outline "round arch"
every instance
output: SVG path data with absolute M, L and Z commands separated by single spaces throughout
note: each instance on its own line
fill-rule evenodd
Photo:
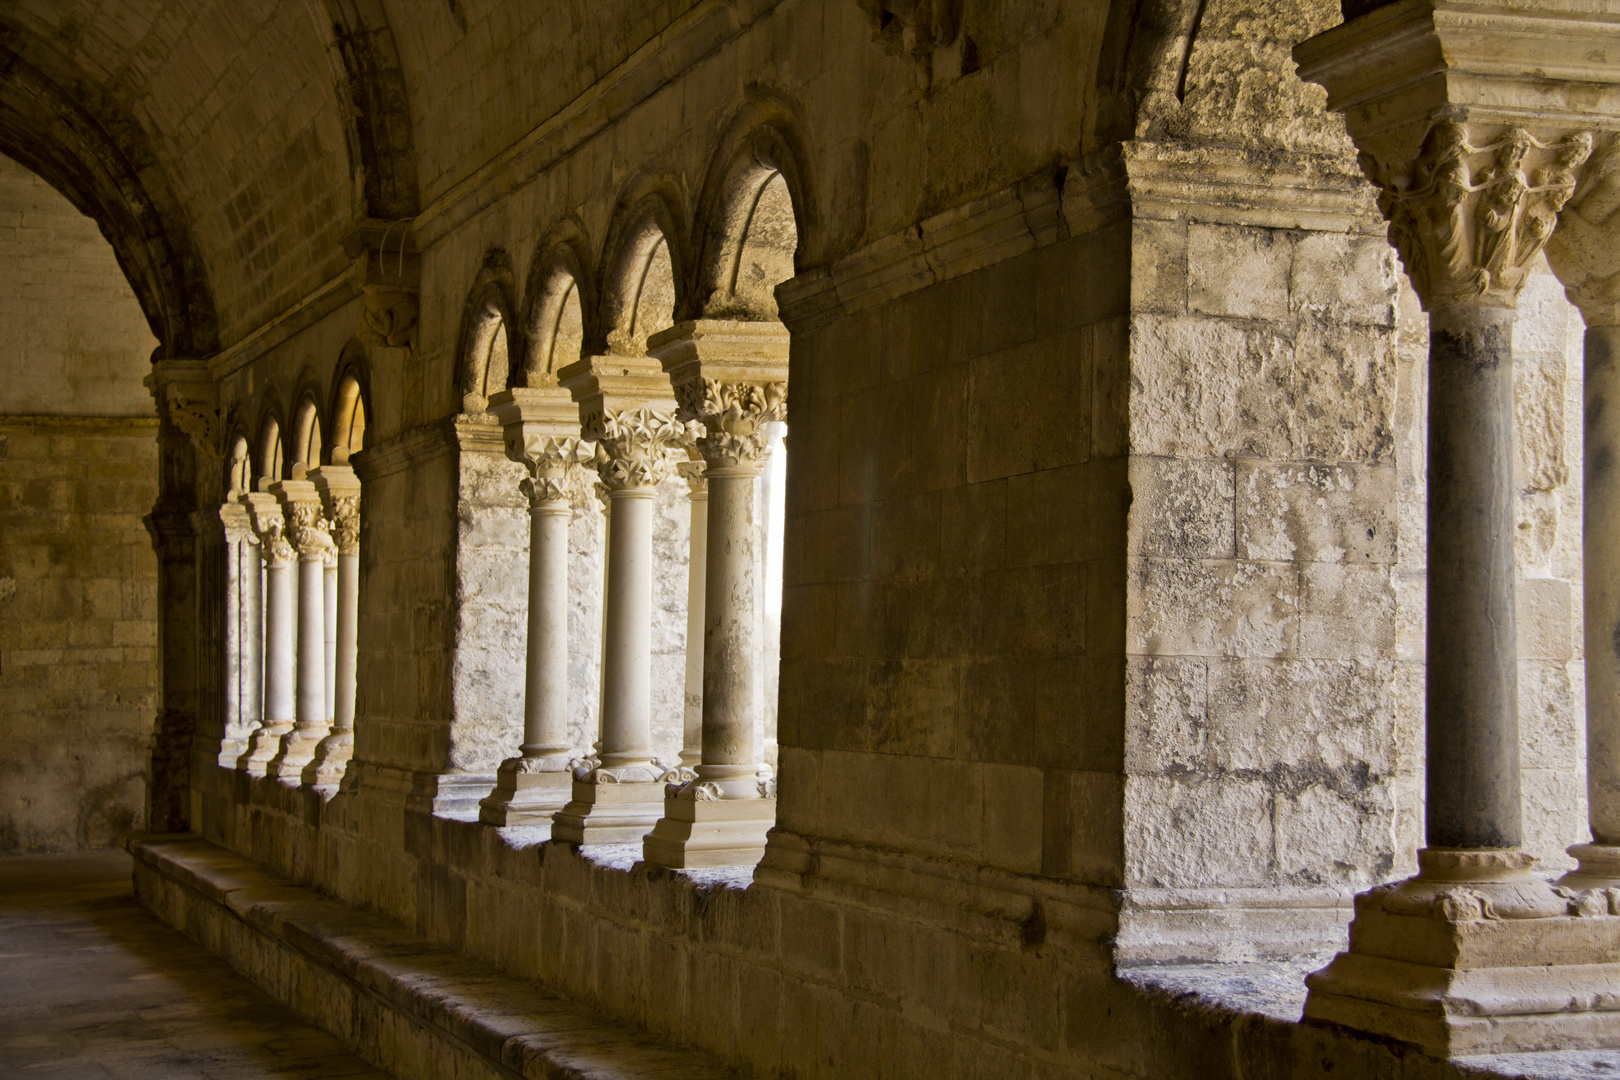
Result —
M 328 416 L 327 461 L 335 465 L 347 465 L 354 454 L 365 448 L 365 435 L 369 417 L 369 373 L 364 345 L 356 340 L 346 346 L 340 359 Z
M 600 326 L 600 351 L 625 355 L 642 355 L 647 337 L 671 325 L 685 306 L 685 291 L 682 287 L 690 262 L 686 232 L 681 225 L 678 196 L 672 182 L 655 180 L 630 189 L 633 194 L 619 201 L 604 251 Z
M 584 355 L 585 343 L 591 336 L 599 312 L 584 234 L 572 221 L 552 229 L 550 237 L 539 245 L 528 279 L 524 326 L 526 346 L 520 368 L 512 373 L 512 384 L 536 388 L 556 385 L 556 371 Z
M 484 265 L 475 278 L 463 316 L 457 358 L 457 387 L 460 411 L 477 414 L 486 411 L 490 395 L 507 388 L 510 379 L 512 354 L 522 355 L 522 341 L 513 339 L 522 332 L 513 317 L 515 288 L 509 260 L 503 251 L 491 251 L 485 258 Z

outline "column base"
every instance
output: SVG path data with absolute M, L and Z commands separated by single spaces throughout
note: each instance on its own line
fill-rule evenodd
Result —
M 1578 867 L 1558 879 L 1557 885 L 1568 889 L 1577 890 L 1620 888 L 1620 847 L 1596 844 L 1572 845 L 1566 849 L 1568 854 L 1580 861 Z
M 280 751 L 267 765 L 267 775 L 296 784 L 301 783 L 304 768 L 312 762 L 316 749 L 329 730 L 329 726 L 311 727 L 296 726 L 282 738 Z
M 615 778 L 605 770 L 576 770 L 571 787 L 571 800 L 553 817 L 552 839 L 582 845 L 639 843 L 664 814 L 665 784 L 654 777 L 659 770 L 637 768 L 636 773 L 648 775 L 648 779 L 624 780 Z
M 337 787 L 343 779 L 353 752 L 353 730 L 334 731 L 323 738 L 316 746 L 311 760 L 304 768 L 301 775 L 304 784 L 319 787 Z
M 267 721 L 254 730 L 249 740 L 246 754 L 236 762 L 236 767 L 254 777 L 262 777 L 267 775 L 270 762 L 279 754 L 283 738 L 294 729 L 294 721 Z
M 773 796 L 748 799 L 703 799 L 686 796 L 684 792 L 665 796 L 662 816 L 644 839 L 644 861 L 676 869 L 755 865 L 764 855 L 766 835 L 775 824 L 777 801 Z
M 1324 969 L 1307 976 L 1306 1020 L 1336 1024 L 1417 1045 L 1428 1054 L 1443 1056 L 1620 1046 L 1620 891 L 1558 889 L 1529 872 L 1534 860 L 1520 851 L 1420 850 L 1418 876 L 1357 895 L 1349 947 Z
M 573 784 L 573 774 L 565 767 L 540 768 L 551 763 L 518 757 L 503 762 L 497 772 L 495 789 L 480 802 L 479 820 L 497 827 L 550 825 L 555 814 L 569 803 Z

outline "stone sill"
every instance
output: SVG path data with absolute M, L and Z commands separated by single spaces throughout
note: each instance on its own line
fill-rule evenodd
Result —
M 541 1080 L 694 1080 L 735 1076 L 710 1055 L 657 1042 L 626 1024 L 606 1021 L 530 983 L 505 976 L 394 925 L 275 876 L 243 858 L 196 837 L 134 834 L 125 843 L 135 861 L 135 892 L 143 904 L 229 962 L 252 981 L 334 1035 L 362 1057 L 400 1077 L 479 1076 Z

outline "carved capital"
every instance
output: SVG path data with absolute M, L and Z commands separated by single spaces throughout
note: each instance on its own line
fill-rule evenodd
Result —
M 1559 215 L 1576 191 L 1579 171 L 1591 154 L 1594 138 L 1589 130 L 1543 138 L 1522 126 L 1483 127 L 1448 118 L 1431 124 L 1414 159 L 1398 159 L 1379 152 L 1397 144 L 1386 140 L 1360 154 L 1362 169 L 1379 190 L 1379 207 L 1390 225 L 1390 238 L 1400 255 L 1426 309 L 1462 305 L 1514 307 L 1531 263 L 1553 235 Z
M 287 537 L 284 520 L 276 519 L 265 523 L 257 530 L 262 553 L 268 567 L 273 568 L 284 567 L 295 561 L 298 553 Z
M 706 495 L 708 487 L 705 463 L 701 460 L 680 462 L 676 467 L 676 471 L 688 484 L 690 496 Z
M 646 406 L 620 410 L 597 408 L 585 412 L 582 424 L 584 435 L 595 441 L 594 463 L 602 483 L 611 491 L 655 486 L 668 476 L 682 456 L 681 449 L 689 444 L 698 433 L 667 410 Z
M 717 467 L 757 463 L 768 452 L 769 444 L 765 424 L 786 419 L 787 382 L 763 383 L 721 382 L 699 375 L 694 368 L 686 368 L 675 381 L 679 420 L 702 424 L 703 433 L 698 440 L 698 447 L 706 462 Z
M 1620 136 L 1610 138 L 1587 167 L 1574 195 L 1560 216 L 1558 228 L 1547 245 L 1548 262 L 1564 284 L 1570 301 L 1580 308 L 1588 326 L 1620 326 Z
M 289 539 L 301 558 L 324 558 L 333 545 L 329 522 L 323 512 L 323 508 L 317 500 L 289 500 L 286 507 L 286 515 Z
M 593 460 L 596 450 L 582 438 L 528 435 L 517 428 L 507 428 L 506 445 L 508 457 L 524 465 L 529 474 L 521 483 L 521 488 L 534 510 L 543 504 L 569 501 L 576 484 L 575 476 L 580 466 Z
M 331 538 L 339 555 L 357 555 L 359 550 L 360 522 L 360 500 L 357 494 L 336 494 L 328 497 L 326 506 Z

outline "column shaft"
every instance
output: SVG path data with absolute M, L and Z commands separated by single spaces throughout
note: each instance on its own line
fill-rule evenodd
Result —
M 324 616 L 323 635 L 325 646 L 323 665 L 324 677 L 324 717 L 331 720 L 335 714 L 336 683 L 337 623 L 337 579 L 338 571 L 335 559 L 329 565 L 324 565 L 323 586 L 323 612 Z
M 297 568 L 294 563 L 269 566 L 266 574 L 265 665 L 264 714 L 267 723 L 292 722 L 295 715 L 294 690 L 295 673 L 293 653 L 295 634 Z
M 650 715 L 651 634 L 654 488 L 636 487 L 612 491 L 612 528 L 609 540 L 603 664 L 602 743 L 600 762 L 605 769 L 651 764 Z
M 704 676 L 707 543 L 709 512 L 706 481 L 703 486 L 695 486 L 690 493 L 690 527 L 688 581 L 688 601 L 684 688 L 683 745 L 680 755 L 681 766 L 694 767 L 701 759 L 703 720 L 703 680 Z M 702 466 L 690 461 L 681 466 L 692 483 L 692 473 L 702 476 L 696 469 L 688 470 L 688 466 Z
M 728 797 L 757 797 L 757 753 L 754 734 L 757 707 L 760 700 L 760 631 L 757 606 L 755 480 L 759 467 L 752 464 L 709 467 L 709 540 L 707 549 L 702 716 L 702 761 L 695 771 L 700 780 L 721 782 Z
M 357 553 L 339 553 L 337 566 L 335 680 L 333 720 L 335 731 L 352 732 L 356 703 L 357 647 L 359 585 L 359 558 Z
M 312 557 L 300 556 L 298 567 L 298 626 L 296 720 L 297 727 L 307 729 L 323 725 L 326 719 L 325 662 L 326 651 L 325 628 L 325 572 L 321 556 L 317 554 Z
M 547 500 L 531 507 L 528 640 L 527 645 L 523 757 L 553 760 L 558 770 L 565 766 L 570 750 L 568 735 L 568 617 L 567 590 L 568 530 L 573 514 L 569 502 Z
M 1583 531 L 1585 651 L 1587 698 L 1587 784 L 1591 828 L 1596 845 L 1620 846 L 1620 560 L 1614 549 L 1620 530 L 1620 326 L 1590 326 L 1585 335 L 1585 418 Z
M 1512 333 L 1514 310 L 1491 306 L 1447 306 L 1431 313 L 1429 437 L 1427 720 L 1427 842 L 1433 848 L 1512 848 L 1521 842 L 1520 785 L 1515 636 Z

